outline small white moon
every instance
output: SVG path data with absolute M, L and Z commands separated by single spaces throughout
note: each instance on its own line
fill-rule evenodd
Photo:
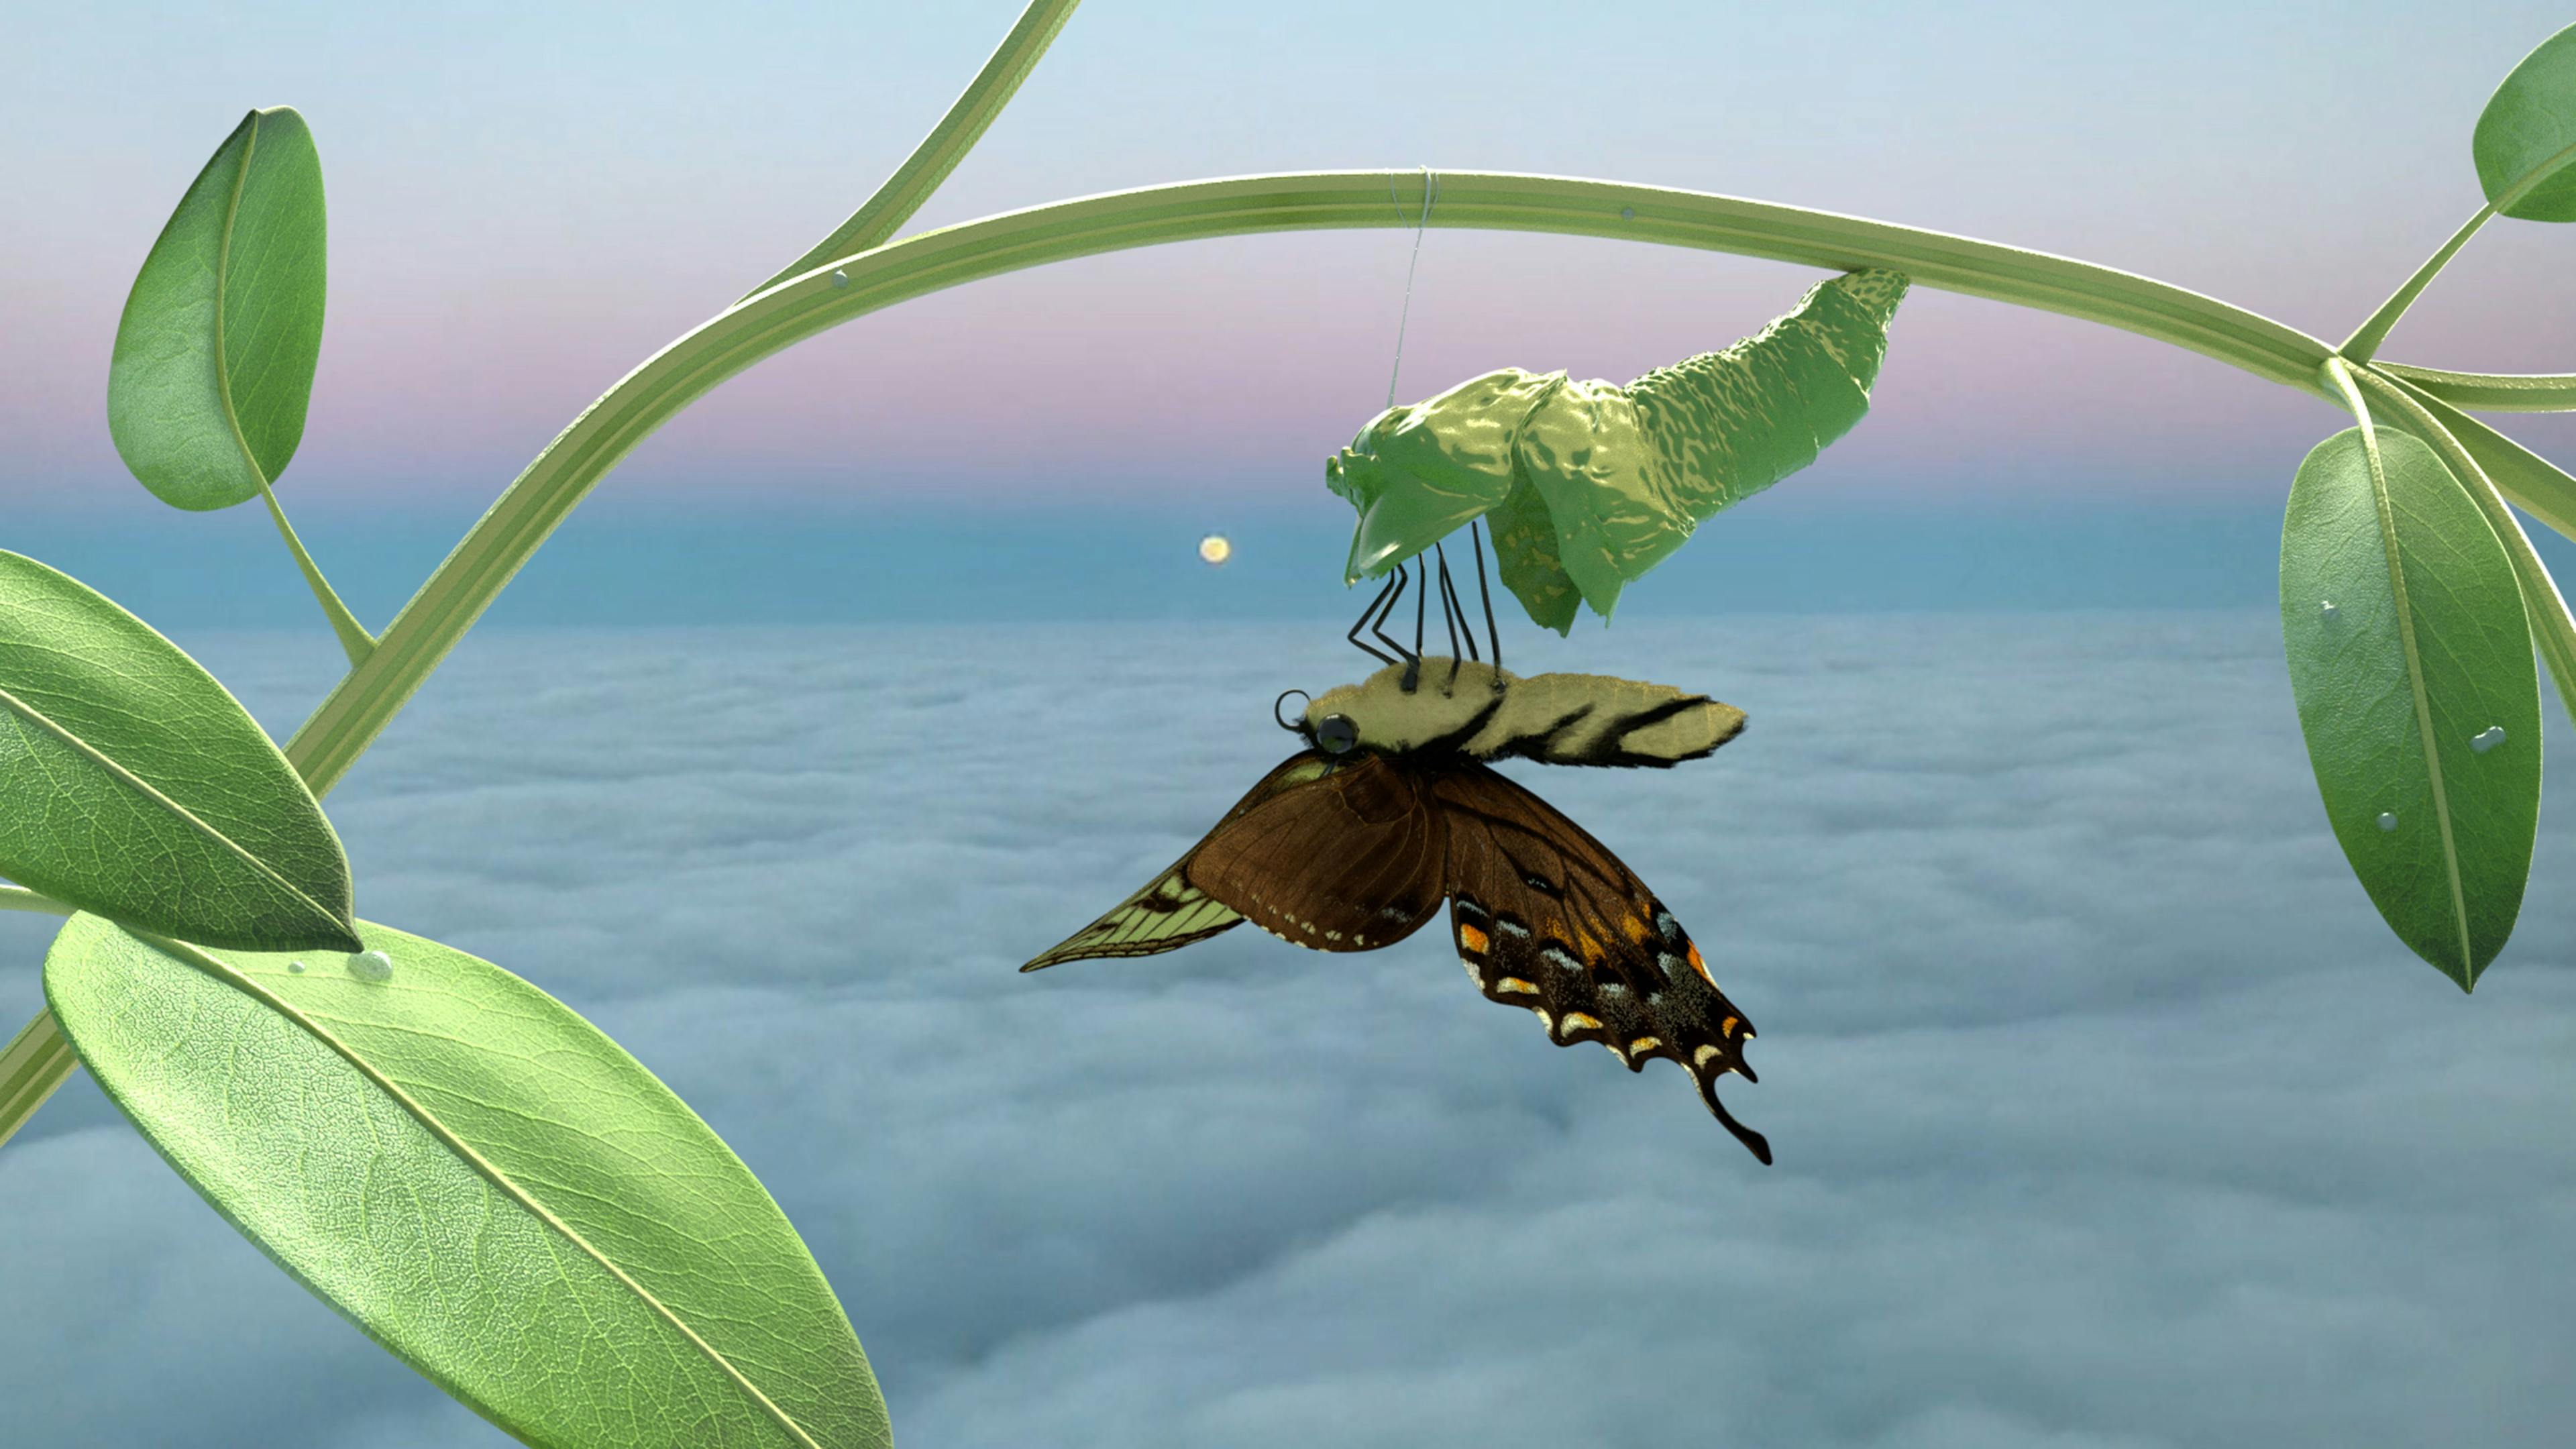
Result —
M 1233 550 L 1230 541 L 1222 534 L 1212 534 L 1203 538 L 1198 545 L 1198 556 L 1209 565 L 1221 565 L 1229 559 Z

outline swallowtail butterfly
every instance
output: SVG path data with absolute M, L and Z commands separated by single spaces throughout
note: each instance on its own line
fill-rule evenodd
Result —
M 1022 970 L 1083 958 L 1153 955 L 1208 938 L 1246 919 L 1292 944 L 1336 953 L 1378 949 L 1409 938 L 1447 901 L 1451 944 L 1486 999 L 1532 1011 L 1555 1043 L 1600 1042 L 1634 1072 L 1659 1056 L 1682 1066 L 1717 1119 L 1765 1164 L 1773 1160 L 1764 1136 L 1738 1123 L 1718 1101 L 1716 1079 L 1730 1071 L 1755 1080 L 1743 1052 L 1755 1029 L 1712 980 L 1699 949 L 1663 903 L 1615 855 L 1581 827 L 1484 761 L 1518 756 L 1556 763 L 1665 766 L 1708 754 L 1742 729 L 1742 711 L 1670 688 L 1577 674 L 1515 678 L 1487 664 L 1421 658 L 1315 699 L 1292 726 L 1309 745 L 1272 770 L 1198 843 L 1152 882 Z

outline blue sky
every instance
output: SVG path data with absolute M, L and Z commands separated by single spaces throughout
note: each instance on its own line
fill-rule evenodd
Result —
M 37 143 L 1 162 L 16 203 L 0 226 L 0 485 L 27 551 L 72 559 L 130 547 L 125 589 L 206 579 L 170 605 L 215 622 L 272 622 L 294 582 L 255 515 L 162 520 L 107 447 L 102 408 L 108 342 L 131 274 L 180 189 L 247 106 L 295 103 L 315 126 L 331 191 L 333 292 L 311 428 L 281 492 L 379 625 L 419 571 L 584 402 L 846 213 L 938 114 L 1016 12 L 981 1 L 938 6 L 51 7 L 19 19 L 0 69 L 0 120 Z M 2476 204 L 2467 133 L 2493 82 L 2565 18 L 2539 5 L 2393 6 L 1637 6 L 1594 28 L 1539 4 L 1241 7 L 1100 3 L 1086 8 L 920 224 L 1156 180 L 1305 167 L 1445 165 L 1605 175 L 1821 206 L 2082 256 L 2198 288 L 2326 336 L 2341 336 Z M 593 501 L 587 613 L 543 608 L 525 618 L 664 616 L 658 593 L 628 577 L 712 519 L 781 536 L 907 528 L 924 512 L 999 518 L 1049 507 L 1119 513 L 1130 543 L 1056 551 L 1045 564 L 1081 611 L 1126 589 L 1095 561 L 1228 527 L 1282 558 L 1336 522 L 1319 466 L 1383 400 L 1410 238 L 1393 232 L 1246 238 L 1084 260 L 921 299 L 819 338 L 729 383 L 638 451 Z M 2179 568 L 2275 512 L 2297 458 L 2339 421 L 2325 406 L 2176 350 L 2067 320 L 1919 290 L 1900 315 L 1873 417 L 1790 488 L 1821 518 L 1939 520 L 1956 509 L 2187 507 L 2216 531 L 2155 544 Z M 1772 263 L 1572 239 L 1438 232 L 1424 245 L 1400 392 L 1412 398 L 1505 363 L 1618 378 L 1733 340 L 1790 304 L 1813 274 Z M 2576 291 L 2558 228 L 2507 224 L 2480 238 L 2390 344 L 2395 358 L 2504 370 L 2557 369 Z M 744 570 L 704 570 L 708 619 L 771 617 L 829 598 L 841 618 L 890 612 L 835 586 L 797 595 Z M 2107 561 L 2087 603 L 2153 605 L 2184 592 L 2074 523 L 2067 543 Z M 1990 586 L 1950 597 L 1938 569 L 1875 597 L 1929 607 L 1987 602 Z M 2545 417 L 2513 428 L 2546 452 L 2576 436 Z M 1869 553 L 1840 573 L 1890 578 Z M 1332 553 L 1310 565 L 1328 600 Z

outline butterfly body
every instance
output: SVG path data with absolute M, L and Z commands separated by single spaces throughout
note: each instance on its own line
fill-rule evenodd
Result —
M 1592 675 L 1558 674 L 1519 677 L 1482 662 L 1431 658 L 1415 669 L 1399 663 L 1309 701 L 1301 731 L 1315 741 L 1324 721 L 1339 716 L 1352 722 L 1356 745 L 1383 753 L 1428 759 L 1454 754 L 1481 761 L 1522 757 L 1553 764 L 1664 768 L 1711 753 L 1743 729 L 1744 711 L 1676 688 Z
M 1486 999 L 1533 1011 L 1554 1043 L 1600 1042 L 1634 1072 L 1660 1056 L 1683 1066 L 1712 1112 L 1766 1164 L 1768 1143 L 1726 1114 L 1714 1082 L 1730 1070 L 1754 1079 L 1741 1050 L 1753 1027 L 1716 986 L 1688 933 L 1633 872 L 1580 826 L 1461 746 L 1479 740 L 1574 738 L 1554 725 L 1534 736 L 1494 732 L 1515 682 L 1489 669 L 1459 698 L 1401 706 L 1419 718 L 1376 730 L 1415 730 L 1401 749 L 1371 745 L 1371 724 L 1321 706 L 1366 701 L 1333 690 L 1307 712 L 1309 747 L 1273 768 L 1195 847 L 1128 900 L 1022 969 L 1033 970 L 1081 957 L 1155 954 L 1204 939 L 1247 919 L 1290 943 L 1325 951 L 1377 950 L 1419 932 L 1447 899 L 1450 944 Z M 1420 690 L 1429 691 L 1451 661 L 1423 660 Z M 1525 719 L 1542 723 L 1567 700 L 1559 697 Z M 1701 700 L 1648 722 L 1647 729 L 1712 701 Z M 1742 713 L 1715 706 L 1730 715 L 1724 737 L 1741 727 Z

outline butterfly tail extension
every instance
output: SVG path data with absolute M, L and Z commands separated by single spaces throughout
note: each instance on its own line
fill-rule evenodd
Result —
M 1774 1158 L 1766 1137 L 1761 1133 L 1742 1124 L 1729 1113 L 1717 1096 L 1714 1087 L 1714 1076 L 1694 1073 L 1702 1099 L 1721 1124 L 1764 1165 L 1773 1165 Z

